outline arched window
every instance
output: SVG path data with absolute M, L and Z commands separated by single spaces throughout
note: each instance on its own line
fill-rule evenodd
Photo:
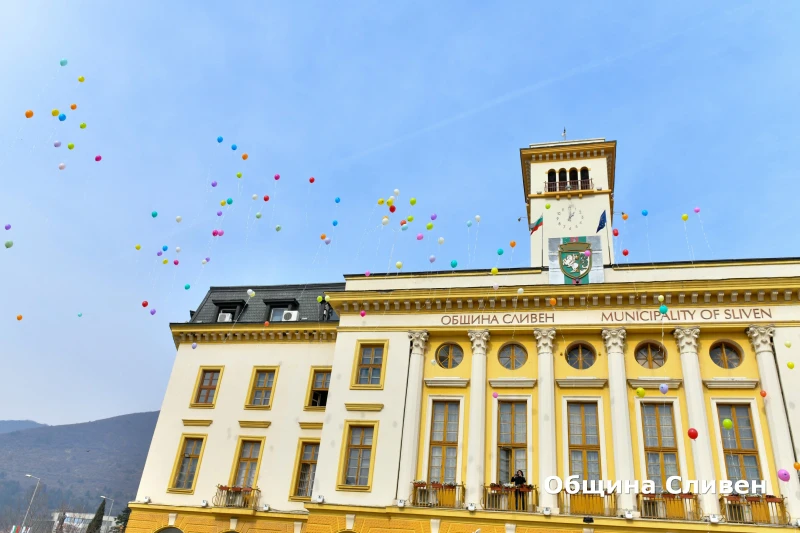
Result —
M 520 368 L 527 360 L 527 354 L 524 348 L 518 344 L 508 344 L 500 350 L 499 357 L 499 361 L 502 366 L 508 369 L 514 370 Z
M 566 169 L 563 169 L 563 168 L 559 170 L 559 190 L 566 190 L 568 186 L 567 181 L 567 173 Z
M 575 343 L 567 350 L 567 362 L 572 367 L 579 370 L 587 369 L 593 365 L 596 359 L 595 351 L 587 344 L 581 343 Z
M 548 178 L 547 183 L 547 192 L 553 192 L 557 190 L 556 180 L 557 181 L 556 175 L 556 171 L 554 169 L 550 169 L 547 174 Z
M 638 363 L 645 368 L 652 369 L 659 368 L 664 365 L 666 357 L 665 351 L 660 344 L 653 342 L 643 342 L 635 349 L 635 358 Z
M 719 342 L 714 344 L 713 344 L 710 350 L 710 356 L 713 362 L 723 369 L 732 369 L 741 365 L 742 357 L 740 350 L 732 344 L 727 342 Z
M 583 167 L 580 171 L 581 188 L 591 188 L 589 182 L 588 184 L 589 178 L 589 170 L 587 167 Z
M 436 353 L 436 360 L 440 367 L 447 369 L 451 369 L 456 367 L 463 361 L 463 351 L 460 346 L 453 344 L 445 344 L 440 346 Z
M 573 168 L 569 170 L 569 181 L 573 182 L 577 182 L 578 180 L 578 170 L 575 168 Z

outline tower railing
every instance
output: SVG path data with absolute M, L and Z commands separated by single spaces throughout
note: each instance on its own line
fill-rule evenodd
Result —
M 579 190 L 589 190 L 593 189 L 593 183 L 592 179 L 584 179 L 580 180 L 560 181 L 546 181 L 544 184 L 544 192 L 565 192 Z

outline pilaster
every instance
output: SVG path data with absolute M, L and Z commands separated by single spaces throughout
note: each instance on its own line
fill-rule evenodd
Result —
M 404 425 L 400 454 L 400 466 L 398 480 L 397 499 L 407 499 L 412 490 L 411 484 L 417 472 L 418 462 L 418 450 L 420 435 L 422 404 L 422 395 L 424 354 L 428 339 L 428 332 L 424 330 L 407 332 L 411 343 L 408 376 L 408 383 L 406 391 Z
M 558 504 L 557 495 L 548 493 L 546 489 L 546 481 L 548 477 L 557 476 L 556 445 L 555 392 L 553 349 L 556 332 L 555 328 L 535 329 L 533 333 L 537 343 L 538 365 L 538 423 L 539 435 L 538 452 L 540 508 L 549 507 L 552 514 L 558 514 Z
M 485 446 L 486 424 L 486 351 L 490 335 L 488 330 L 474 330 L 468 332 L 472 347 L 472 358 L 470 384 L 470 406 L 467 451 L 466 502 L 480 507 L 483 491 L 484 479 Z

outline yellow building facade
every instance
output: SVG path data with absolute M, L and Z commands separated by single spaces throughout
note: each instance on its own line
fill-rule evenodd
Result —
M 520 150 L 523 181 L 531 228 L 531 267 L 522 269 L 347 277 L 341 284 L 268 287 L 212 287 L 189 323 L 171 325 L 178 352 L 128 528 L 133 533 L 284 531 L 294 533 L 412 531 L 421 533 L 643 531 L 763 531 L 765 527 L 794 527 L 800 517 L 800 488 L 796 467 L 800 438 L 800 388 L 793 386 L 793 342 L 800 348 L 800 260 L 789 259 L 653 264 L 616 263 L 612 233 L 616 142 L 592 139 L 535 145 Z M 597 229 L 602 216 L 608 227 Z

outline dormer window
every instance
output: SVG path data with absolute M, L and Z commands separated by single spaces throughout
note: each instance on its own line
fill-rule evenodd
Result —
M 216 323 L 231 323 L 236 322 L 241 318 L 240 316 L 244 308 L 244 301 L 232 301 L 216 301 L 213 303 L 217 306 L 216 315 Z
M 299 306 L 297 300 L 264 300 L 267 307 L 266 320 L 273 322 L 278 322 L 298 320 L 297 318 L 291 318 L 292 314 L 287 312 L 297 310 Z
M 220 309 L 217 318 L 217 322 L 232 322 L 236 319 L 237 309 L 236 307 L 224 307 Z
M 278 322 L 283 321 L 283 317 L 285 312 L 289 310 L 288 307 L 272 307 L 270 315 L 270 322 Z

